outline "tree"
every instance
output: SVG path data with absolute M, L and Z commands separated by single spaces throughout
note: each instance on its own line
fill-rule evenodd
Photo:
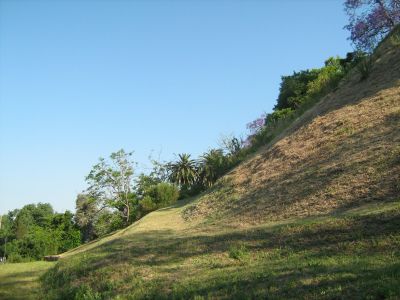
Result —
M 311 70 L 306 70 L 295 72 L 291 75 L 286 76 L 282 76 L 279 94 L 274 110 L 279 110 L 287 108 L 296 109 L 303 103 L 308 89 L 308 84 L 316 79 L 320 73 L 320 69 L 313 69 Z
M 344 3 L 345 11 L 349 17 L 349 24 L 344 27 L 351 32 L 349 38 L 358 49 L 367 51 L 371 51 L 383 37 L 391 31 L 396 25 L 400 23 L 400 0 L 346 0 Z
M 197 167 L 195 160 L 191 159 L 189 154 L 178 154 L 178 160 L 174 162 L 168 163 L 168 168 L 170 172 L 169 178 L 172 183 L 176 183 L 180 186 L 189 186 L 193 185 L 196 181 L 198 177 Z
M 55 213 L 51 205 L 46 203 L 44 204 L 41 203 L 37 204 L 30 204 L 26 205 L 21 209 L 14 210 L 2 217 L 2 225 L 0 231 L 0 254 L 6 256 L 10 262 L 14 262 L 29 261 L 33 259 L 42 259 L 44 255 L 55 254 L 66 251 L 79 245 L 81 241 L 79 229 L 73 220 L 74 216 L 71 212 L 67 211 L 64 213 Z
M 55 213 L 52 219 L 51 223 L 52 231 L 59 232 L 60 240 L 58 247 L 58 252 L 64 252 L 72 248 L 79 246 L 81 243 L 81 233 L 78 226 L 74 221 L 74 215 L 68 210 L 63 213 Z
M 106 161 L 103 157 L 99 159 L 99 163 L 94 166 L 86 178 L 89 187 L 87 191 L 93 197 L 101 202 L 105 206 L 117 209 L 120 211 L 127 225 L 130 223 L 130 215 L 132 195 L 132 191 L 134 168 L 133 169 L 134 162 L 129 159 L 133 152 L 127 153 L 122 149 L 116 152 L 115 152 L 110 155 L 110 161 Z
M 7 255 L 7 241 L 9 241 L 12 237 L 12 229 L 13 215 L 14 214 L 10 213 L 7 215 L 1 215 L 0 218 L 0 257 L 3 257 Z
M 227 163 L 226 158 L 223 153 L 223 150 L 219 149 L 212 149 L 201 156 L 200 163 L 200 177 L 203 184 L 207 187 L 209 187 L 213 185 L 217 179 L 223 175 L 227 168 Z
M 246 127 L 249 131 L 251 135 L 255 134 L 261 131 L 265 124 L 266 115 L 264 112 L 261 116 L 251 122 L 249 122 L 246 126 Z
M 87 242 L 93 239 L 95 236 L 94 226 L 95 220 L 99 212 L 99 209 L 96 202 L 96 199 L 86 194 L 79 194 L 77 197 L 76 202 L 75 221 L 81 230 L 82 241 Z
M 222 135 L 219 140 L 218 144 L 229 156 L 233 156 L 239 153 L 242 148 L 243 148 L 244 144 L 241 138 L 237 138 L 232 134 L 228 134 L 230 135 Z

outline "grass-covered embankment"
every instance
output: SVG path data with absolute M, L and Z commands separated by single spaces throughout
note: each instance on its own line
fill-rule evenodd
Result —
M 186 299 L 219 298 L 296 298 L 329 299 L 340 297 L 356 299 L 398 298 L 400 293 L 400 201 L 380 205 L 371 204 L 337 214 L 280 222 L 245 228 L 214 227 L 210 224 L 192 228 L 184 228 L 178 225 L 158 226 L 170 218 L 175 219 L 180 207 L 164 211 L 162 215 L 150 214 L 140 226 L 133 227 L 106 242 L 89 245 L 89 252 L 84 249 L 64 259 L 42 279 L 47 297 L 59 299 L 107 299 L 119 296 L 123 299 L 166 298 Z M 146 226 L 157 226 L 159 230 L 147 230 Z
M 357 70 L 351 71 L 338 88 L 297 119 L 274 140 L 220 179 L 215 186 L 188 204 L 183 204 L 153 212 L 131 226 L 105 238 L 80 247 L 63 255 L 63 259 L 42 278 L 43 295 L 50 299 L 152 299 L 156 298 L 179 299 L 247 299 L 257 298 L 288 299 L 400 299 L 400 159 L 400 47 L 388 40 L 372 58 L 368 77 L 362 80 Z

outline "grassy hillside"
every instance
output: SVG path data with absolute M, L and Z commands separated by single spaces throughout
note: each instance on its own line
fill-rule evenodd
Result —
M 392 201 L 398 198 L 400 189 L 400 45 L 389 39 L 377 49 L 372 58 L 372 68 L 369 78 L 360 82 L 360 75 L 355 68 L 335 92 L 328 95 L 314 107 L 299 118 L 280 136 L 251 158 L 223 178 L 213 192 L 207 194 L 184 212 L 187 219 L 206 218 L 237 225 L 260 224 L 272 220 L 318 215 L 347 209 L 351 207 L 370 202 Z
M 224 299 L 237 298 L 241 299 L 262 297 L 279 298 L 300 298 L 327 299 L 342 297 L 355 299 L 396 298 L 400 295 L 400 200 L 389 203 L 364 205 L 341 214 L 299 219 L 293 221 L 277 222 L 246 228 L 235 228 L 206 226 L 190 228 L 180 218 L 182 207 L 169 208 L 149 215 L 138 224 L 110 238 L 69 253 L 44 279 L 47 294 L 50 298 L 71 299 L 106 299 L 118 296 L 123 299 L 164 298 L 193 299 L 220 298 Z
M 328 95 L 298 119 L 277 138 L 217 182 L 213 189 L 193 199 L 189 199 L 174 206 L 153 212 L 126 229 L 63 254 L 62 259 L 42 277 L 42 287 L 40 298 L 59 299 L 152 299 L 156 298 L 193 299 L 226 299 L 279 298 L 328 299 L 336 298 L 359 299 L 400 299 L 400 74 L 400 47 L 397 40 L 387 39 L 374 54 L 372 68 L 368 78 L 362 81 L 357 70 L 353 70 L 334 92 Z M 15 289 L 18 283 L 3 275 L 3 280 Z M 0 289 L 3 296 L 7 287 L 3 284 Z
M 199 299 L 214 298 L 308 298 L 315 299 L 348 298 L 357 299 L 400 298 L 400 67 L 400 47 L 393 39 L 387 39 L 374 54 L 371 74 L 366 80 L 360 82 L 360 74 L 354 69 L 337 89 L 298 119 L 283 134 L 220 180 L 212 190 L 194 199 L 152 213 L 128 228 L 64 254 L 62 260 L 43 277 L 43 288 L 48 298 L 79 299 L 106 299 L 116 297 L 124 299 L 157 298 Z

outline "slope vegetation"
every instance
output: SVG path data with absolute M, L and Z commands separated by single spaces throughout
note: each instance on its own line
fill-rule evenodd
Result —
M 298 298 L 315 299 L 349 298 L 353 299 L 400 298 L 400 46 L 388 39 L 374 54 L 370 76 L 362 82 L 356 70 L 349 74 L 336 91 L 326 97 L 296 121 L 283 134 L 220 180 L 213 189 L 196 198 L 150 214 L 128 228 L 64 254 L 60 262 L 42 278 L 44 296 L 51 299 L 141 299 L 145 298 L 206 299 Z
M 242 164 L 222 180 L 216 189 L 203 197 L 196 204 L 186 211 L 186 218 L 213 216 L 219 220 L 245 224 L 252 223 L 262 223 L 271 220 L 308 216 L 343 210 L 364 203 L 378 201 L 393 201 L 400 193 L 400 86 L 400 56 L 399 47 L 388 48 L 383 45 L 375 55 L 371 73 L 367 80 L 361 81 L 355 69 L 335 93 L 329 95 L 299 119 L 280 137 L 265 148 L 260 150 L 253 158 Z

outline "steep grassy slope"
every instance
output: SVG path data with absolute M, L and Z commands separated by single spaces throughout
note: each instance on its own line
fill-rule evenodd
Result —
M 206 195 L 190 208 L 186 210 L 186 217 L 192 219 L 198 216 L 233 222 L 238 224 L 259 223 L 291 217 L 307 216 L 342 210 L 366 202 L 395 200 L 400 193 L 400 56 L 399 45 L 389 48 L 384 44 L 375 55 L 372 72 L 367 80 L 360 82 L 359 74 L 354 70 L 335 93 L 329 95 L 299 119 L 280 137 L 265 148 L 260 150 L 253 158 L 242 164 L 222 180 L 212 193 Z
M 328 96 L 300 118 L 278 138 L 219 181 L 212 190 L 188 202 L 152 213 L 128 228 L 107 237 L 64 254 L 62 259 L 43 279 L 43 296 L 59 299 L 107 299 L 117 297 L 124 299 L 161 298 L 223 298 L 292 298 L 325 299 L 340 298 L 363 299 L 389 298 L 396 299 L 400 297 L 400 120 L 400 46 L 388 40 L 375 54 L 373 67 L 369 78 L 361 83 L 357 71 L 350 74 L 337 90 Z

